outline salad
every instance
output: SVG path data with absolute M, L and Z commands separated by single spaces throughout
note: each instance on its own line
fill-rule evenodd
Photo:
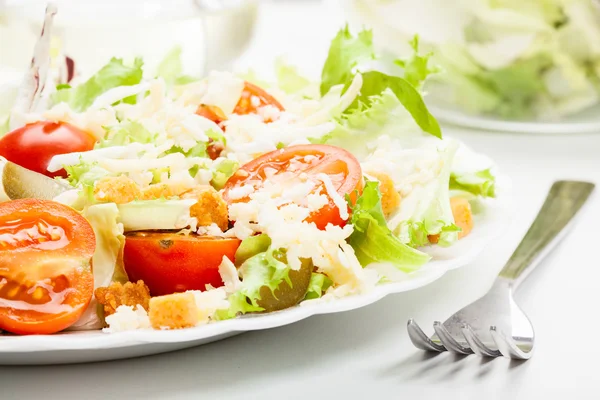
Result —
M 113 59 L 89 78 L 80 77 L 72 59 L 69 74 L 48 56 L 53 11 L 49 10 L 32 65 L 7 120 L 7 131 L 0 140 L 4 201 L 0 203 L 0 329 L 17 334 L 50 334 L 68 329 L 113 332 L 136 329 L 180 329 L 236 318 L 243 314 L 273 312 L 312 302 L 330 301 L 371 291 L 378 286 L 405 279 L 432 260 L 426 250 L 433 246 L 452 246 L 473 230 L 476 215 L 496 193 L 494 163 L 444 134 L 422 100 L 423 83 L 436 68 L 417 46 L 409 57 L 389 64 L 376 56 L 371 31 L 352 32 L 345 26 L 333 39 L 318 82 L 303 76 L 293 67 L 278 61 L 275 82 L 262 81 L 254 75 L 214 71 L 201 78 L 182 76 L 178 49 L 169 53 L 156 71 L 145 71 L 142 59 Z
M 419 2 L 403 0 L 352 0 L 354 12 L 362 22 L 374 27 L 380 35 L 382 46 L 398 51 L 400 39 L 408 35 L 421 34 L 422 43 L 435 51 L 435 59 L 444 71 L 433 80 L 437 83 L 430 88 L 433 100 L 458 106 L 469 113 L 494 115 L 512 119 L 556 119 L 582 111 L 598 103 L 600 87 L 600 10 L 593 0 L 527 0 L 523 1 L 505 0 L 463 0 L 452 3 L 434 0 Z M 410 22 L 411 18 L 419 23 Z

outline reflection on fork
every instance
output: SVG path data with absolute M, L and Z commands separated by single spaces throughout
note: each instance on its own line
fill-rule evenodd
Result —
M 526 276 L 563 236 L 566 232 L 566 228 L 590 196 L 595 187 L 592 183 L 572 181 L 559 181 L 554 183 L 536 219 L 486 295 L 458 311 L 443 323 L 438 321 L 434 322 L 434 334 L 430 339 L 413 319 L 408 320 L 407 329 L 411 340 L 417 348 L 428 351 L 450 351 L 461 355 L 475 354 L 487 357 L 503 356 L 515 359 L 529 359 L 533 353 L 534 341 L 534 332 L 532 324 L 513 299 L 513 292 Z

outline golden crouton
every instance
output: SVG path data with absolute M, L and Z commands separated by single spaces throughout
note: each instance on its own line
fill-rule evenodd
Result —
M 464 198 L 459 197 L 455 197 L 450 199 L 453 214 L 456 225 L 461 228 L 461 232 L 458 233 L 458 238 L 460 239 L 464 237 L 470 233 L 473 227 L 473 223 L 472 212 L 470 204 L 468 200 Z
M 395 189 L 393 180 L 386 174 L 378 172 L 369 172 L 369 175 L 375 178 L 379 181 L 379 187 L 381 194 L 381 199 L 382 209 L 386 218 L 394 211 L 399 207 L 401 198 L 397 190 Z
M 141 198 L 142 193 L 138 185 L 130 178 L 124 175 L 116 177 L 105 177 L 97 181 L 94 188 L 94 196 L 97 201 L 104 202 L 113 202 L 117 204 L 124 204 Z
M 181 329 L 196 326 L 199 321 L 199 311 L 193 293 L 187 292 L 161 296 L 151 298 L 149 306 L 149 316 L 151 324 L 154 329 Z
M 190 208 L 190 216 L 198 219 L 198 226 L 210 226 L 213 222 L 223 231 L 228 228 L 228 213 L 227 204 L 220 194 L 211 186 L 199 186 L 185 193 L 180 196 L 184 199 L 198 199 L 197 203 Z
M 458 240 L 468 235 L 471 231 L 473 227 L 473 223 L 472 212 L 470 204 L 467 199 L 459 197 L 454 197 L 450 199 L 453 216 L 455 221 L 455 225 L 462 229 L 458 234 Z M 430 242 L 436 244 L 439 240 L 439 235 L 429 235 L 428 238 Z
M 149 307 L 150 295 L 148 288 L 141 279 L 137 283 L 127 282 L 123 284 L 116 282 L 111 283 L 109 287 L 101 287 L 96 289 L 94 294 L 99 304 L 103 305 L 105 317 L 115 313 L 117 308 L 122 305 L 134 307 L 139 304 L 147 311 Z
M 189 189 L 189 187 L 185 185 L 179 184 L 171 184 L 160 183 L 156 184 L 153 184 L 147 187 L 142 190 L 142 200 L 151 200 L 163 198 L 168 199 L 179 195 Z

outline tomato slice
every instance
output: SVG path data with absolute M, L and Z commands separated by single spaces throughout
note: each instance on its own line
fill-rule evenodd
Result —
M 10 132 L 0 139 L 0 155 L 12 162 L 39 173 L 52 177 L 60 176 L 67 177 L 67 173 L 64 169 L 51 173 L 46 168 L 54 155 L 93 150 L 96 140 L 92 135 L 70 124 L 62 122 L 39 121 L 25 126 Z
M 245 114 L 256 113 L 258 108 L 268 105 L 273 106 L 284 112 L 283 106 L 272 96 L 263 89 L 249 82 L 245 82 L 244 88 L 240 99 L 233 112 L 233 113 L 243 115 Z
M 204 104 L 200 104 L 196 110 L 196 114 L 208 119 L 214 122 L 220 126 L 223 121 L 227 120 L 227 117 L 223 111 L 218 107 Z
M 207 284 L 217 287 L 224 286 L 218 270 L 224 255 L 233 261 L 241 240 L 234 238 L 223 238 L 195 235 L 183 235 L 174 233 L 152 232 L 134 232 L 127 234 L 124 250 L 124 265 L 130 281 L 143 280 L 148 287 L 152 296 L 157 296 L 190 290 L 205 290 Z
M 344 198 L 346 194 L 350 195 L 351 200 L 355 201 L 358 194 L 362 193 L 362 172 L 359 161 L 349 152 L 336 146 L 311 144 L 292 146 L 271 152 L 257 158 L 242 166 L 227 182 L 224 188 L 223 197 L 229 203 L 248 201 L 249 197 L 235 198 L 231 196 L 231 190 L 246 185 L 251 185 L 257 190 L 263 185 L 268 173 L 270 176 L 269 180 L 276 182 L 282 182 L 300 180 L 302 176 L 318 181 L 316 188 L 319 193 L 327 195 L 329 199 L 329 203 L 311 214 L 307 220 L 316 224 L 319 229 L 325 229 L 328 223 L 343 226 L 347 221 L 340 216 L 340 210 L 328 194 L 326 189 L 321 181 L 316 179 L 317 174 L 324 173 L 329 177 L 336 192 Z
M 49 200 L 23 199 L 0 203 L 0 329 L 19 334 L 49 334 L 63 330 L 78 320 L 90 302 L 93 292 L 93 276 L 91 270 L 91 259 L 95 250 L 95 236 L 92 228 L 85 218 L 70 207 Z

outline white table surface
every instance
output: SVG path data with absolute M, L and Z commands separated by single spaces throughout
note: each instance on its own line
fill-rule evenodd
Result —
M 566 178 L 588 180 L 600 185 L 600 134 L 557 136 L 537 136 L 501 133 L 488 133 L 445 127 L 445 133 L 454 135 L 495 159 L 502 170 L 513 178 L 517 209 L 511 229 L 472 264 L 448 274 L 429 286 L 410 292 L 391 296 L 362 309 L 334 315 L 316 316 L 289 326 L 245 334 L 223 341 L 187 350 L 145 358 L 95 364 L 35 367 L 0 367 L 0 399 L 59 398 L 63 399 L 194 398 L 232 399 L 391 398 L 501 399 L 537 399 L 552 395 L 562 398 L 600 398 L 597 387 L 600 353 L 594 334 L 600 327 L 598 318 L 600 262 L 593 252 L 599 245 L 600 189 L 569 235 L 530 276 L 517 293 L 517 300 L 532 320 L 536 331 L 536 353 L 531 360 L 521 363 L 501 358 L 489 360 L 473 356 L 461 358 L 446 353 L 435 356 L 416 350 L 408 339 L 405 326 L 411 316 L 428 328 L 436 318 L 443 320 L 453 312 L 484 293 L 532 221 L 553 180 Z M 276 5 L 267 3 L 261 15 L 262 24 L 255 38 L 256 43 L 242 59 L 241 65 L 250 60 L 265 60 L 272 54 L 289 53 L 294 62 L 320 63 L 335 27 L 326 26 L 326 12 L 312 1 L 301 4 L 281 1 Z

